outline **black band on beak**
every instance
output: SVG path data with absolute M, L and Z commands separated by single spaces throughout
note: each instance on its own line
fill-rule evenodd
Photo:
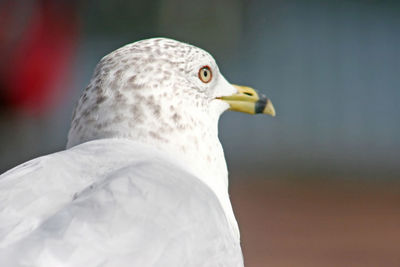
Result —
M 265 95 L 259 95 L 260 99 L 255 103 L 255 112 L 256 114 L 261 113 L 263 113 L 267 104 L 269 100 Z

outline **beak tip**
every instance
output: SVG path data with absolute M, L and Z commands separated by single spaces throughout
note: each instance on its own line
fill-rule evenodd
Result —
M 274 117 L 276 116 L 276 112 L 274 107 L 270 100 L 268 100 L 267 106 L 266 104 L 264 111 L 262 112 L 265 114 L 271 115 L 270 116 Z

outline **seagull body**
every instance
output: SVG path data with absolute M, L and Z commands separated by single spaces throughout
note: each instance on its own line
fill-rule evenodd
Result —
M 1 213 L 1 233 L 2 241 L 0 251 L 1 266 L 157 266 L 241 266 L 241 253 L 239 241 L 231 232 L 222 207 L 212 190 L 191 173 L 186 171 L 184 166 L 176 163 L 169 155 L 147 145 L 128 140 L 104 139 L 87 142 L 65 151 L 35 159 L 4 175 L 13 178 L 8 180 L 6 185 L 2 183 L 1 196 L 6 198 L 7 207 Z
M 20 267 L 25 266 L 103 266 L 243 266 L 238 225 L 234 216 L 228 193 L 228 174 L 223 150 L 218 138 L 218 118 L 227 109 L 251 113 L 275 114 L 270 101 L 250 88 L 231 85 L 223 77 L 211 55 L 195 46 L 164 38 L 155 38 L 129 44 L 107 55 L 100 61 L 88 86 L 84 91 L 74 112 L 66 150 L 29 161 L 0 176 L 0 266 Z

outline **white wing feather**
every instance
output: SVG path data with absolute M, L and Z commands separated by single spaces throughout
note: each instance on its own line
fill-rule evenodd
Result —
M 143 144 L 125 140 L 99 140 L 86 143 L 71 149 L 29 161 L 0 176 L 0 258 L 1 266 L 72 266 L 76 267 L 99 266 L 115 267 L 134 266 L 244 266 L 239 242 L 232 235 L 222 207 L 212 190 L 163 153 Z

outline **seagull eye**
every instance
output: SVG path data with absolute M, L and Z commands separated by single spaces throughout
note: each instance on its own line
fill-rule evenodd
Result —
M 209 66 L 202 66 L 204 67 L 200 68 L 198 75 L 200 80 L 205 83 L 206 83 L 210 82 L 212 78 L 212 74 L 211 70 Z

